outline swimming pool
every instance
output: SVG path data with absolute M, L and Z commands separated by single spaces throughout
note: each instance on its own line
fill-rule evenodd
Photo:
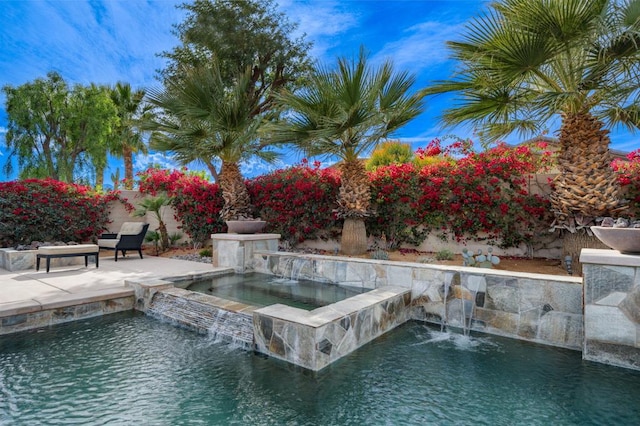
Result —
M 257 273 L 250 274 L 237 274 L 218 276 L 211 278 L 202 279 L 189 283 L 187 290 L 213 295 L 218 297 L 260 307 L 272 305 L 278 303 L 307 310 L 311 310 L 337 302 L 367 291 L 368 289 L 325 283 L 321 283 L 304 279 L 294 280 L 279 278 L 272 275 Z
M 496 337 L 463 337 L 411 322 L 378 339 L 317 374 L 268 358 L 212 341 L 206 337 L 137 314 L 129 313 L 108 316 L 29 333 L 0 337 L 0 424 L 34 424 L 75 423 L 86 425 L 123 424 L 175 425 L 180 424 L 328 425 L 399 424 L 417 425 L 432 424 L 620 425 L 635 424 L 640 416 L 640 372 L 582 361 L 578 352 Z

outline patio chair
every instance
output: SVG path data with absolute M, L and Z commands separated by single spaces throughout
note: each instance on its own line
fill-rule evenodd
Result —
M 141 259 L 143 258 L 142 251 L 142 245 L 144 238 L 149 226 L 149 224 L 141 222 L 124 222 L 121 227 L 120 231 L 116 234 L 110 233 L 105 233 L 101 235 L 97 242 L 100 249 L 115 250 L 115 260 L 117 263 L 119 250 L 121 252 L 123 257 L 125 257 L 127 251 L 134 250 L 138 251 Z

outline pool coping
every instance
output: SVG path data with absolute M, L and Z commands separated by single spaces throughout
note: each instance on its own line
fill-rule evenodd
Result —
M 97 290 L 80 293 L 72 293 L 41 297 L 37 296 L 27 301 L 10 302 L 0 306 L 0 318 L 37 312 L 61 308 L 126 297 L 133 297 L 134 293 L 133 289 L 115 289 L 111 289 Z

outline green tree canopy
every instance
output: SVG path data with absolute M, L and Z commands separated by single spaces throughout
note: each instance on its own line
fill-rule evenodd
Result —
M 378 167 L 394 164 L 403 164 L 412 162 L 414 157 L 410 143 L 404 143 L 395 140 L 391 140 L 382 143 L 372 152 L 370 158 L 367 160 L 366 165 L 367 170 L 374 170 Z
M 77 84 L 71 88 L 58 73 L 50 72 L 45 80 L 40 78 L 17 87 L 8 85 L 3 87 L 6 98 L 6 107 L 8 122 L 8 130 L 6 136 L 6 145 L 10 153 L 4 167 L 6 174 L 13 172 L 12 158 L 17 160 L 20 177 L 48 177 L 67 182 L 73 182 L 82 171 L 89 167 L 104 169 L 107 158 L 107 141 L 112 130 L 118 123 L 117 111 L 110 98 L 108 88 L 92 84 L 88 86 Z
M 133 155 L 138 152 L 143 154 L 147 153 L 147 147 L 143 138 L 143 132 L 140 127 L 141 121 L 145 119 L 150 113 L 150 107 L 143 101 L 146 93 L 144 89 L 133 90 L 129 84 L 124 82 L 118 82 L 111 90 L 111 98 L 117 108 L 119 120 L 119 124 L 111 136 L 110 151 L 114 156 L 123 158 L 124 166 L 125 189 L 132 189 L 134 181 L 133 160 Z M 119 177 L 119 172 L 114 175 Z
M 453 58 L 458 61 L 458 68 L 451 79 L 439 81 L 425 90 L 428 94 L 451 93 L 456 95 L 451 107 L 444 111 L 442 118 L 446 125 L 471 124 L 485 139 L 492 140 L 518 131 L 524 135 L 539 134 L 559 115 L 589 113 L 611 126 L 621 124 L 634 131 L 640 124 L 639 88 L 640 56 L 640 2 L 636 0 L 500 0 L 492 3 L 488 13 L 469 22 L 460 40 L 448 42 Z
M 210 66 L 214 57 L 219 67 L 222 80 L 227 87 L 234 87 L 237 76 L 249 71 L 249 83 L 247 87 L 247 96 L 251 99 L 253 115 L 261 114 L 271 110 L 274 93 L 299 81 L 301 75 L 310 68 L 310 61 L 306 55 L 311 45 L 302 37 L 295 39 L 290 36 L 298 26 L 290 22 L 286 15 L 276 11 L 277 5 L 271 0 L 196 0 L 195 2 L 182 4 L 181 8 L 187 11 L 187 18 L 174 29 L 182 44 L 169 52 L 164 52 L 163 56 L 169 59 L 167 67 L 160 72 L 163 81 L 181 79 L 185 68 L 198 68 Z

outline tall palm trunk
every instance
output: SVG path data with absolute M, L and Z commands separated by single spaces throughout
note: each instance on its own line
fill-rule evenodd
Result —
M 338 204 L 339 206 L 338 210 L 339 214 L 345 218 L 343 226 L 341 241 L 341 252 L 346 255 L 359 255 L 367 252 L 367 238 L 364 218 L 370 214 L 370 200 L 371 196 L 369 180 L 363 163 L 356 159 L 352 161 L 345 161 L 341 167 L 341 186 L 339 190 Z
M 105 167 L 99 166 L 96 167 L 96 172 L 95 185 L 96 189 L 103 189 L 104 185 L 104 173 Z
M 125 189 L 129 190 L 133 189 L 134 178 L 133 167 L 133 151 L 129 145 L 125 143 L 123 147 L 123 153 L 122 151 L 125 173 Z
M 219 182 L 224 201 L 224 205 L 220 213 L 221 220 L 240 220 L 253 218 L 253 209 L 250 200 L 250 196 L 240 171 L 239 167 L 236 163 L 226 162 L 223 161 L 219 177 Z
M 159 219 L 158 230 L 160 234 L 161 242 L 161 247 L 162 251 L 165 251 L 169 249 L 170 245 L 169 239 L 168 236 L 168 231 L 165 223 L 161 220 L 161 216 L 159 214 Z
M 570 234 L 563 239 L 563 256 L 571 256 L 575 266 L 574 270 L 579 273 L 582 269 L 578 263 L 581 248 L 600 247 L 596 237 L 588 235 L 580 226 L 594 225 L 594 218 L 604 216 L 619 216 L 627 207 L 622 200 L 620 188 L 613 170 L 610 166 L 612 159 L 609 149 L 610 140 L 608 135 L 609 131 L 602 128 L 604 124 L 587 112 L 574 114 L 563 114 L 563 120 L 560 132 L 560 151 L 558 159 L 559 174 L 554 180 L 555 189 L 550 198 L 556 226 L 569 230 Z M 571 235 L 577 233 L 585 235 Z

